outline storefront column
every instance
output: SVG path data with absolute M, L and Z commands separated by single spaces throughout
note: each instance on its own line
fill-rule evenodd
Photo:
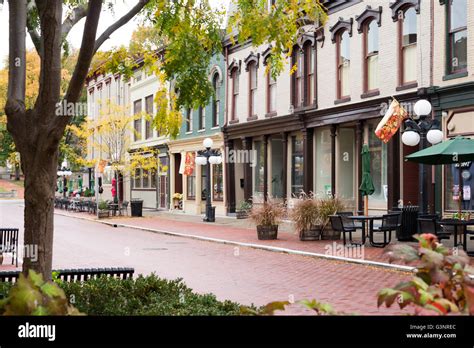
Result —
M 244 168 L 244 200 L 250 200 L 252 197 L 252 167 L 250 166 L 250 162 L 243 164 Z M 252 151 L 252 138 L 250 137 L 246 137 L 242 138 L 243 149 L 249 154 L 248 158 L 250 158 L 250 151 Z
M 264 135 L 263 139 L 264 155 L 264 194 L 264 200 L 266 203 L 268 196 L 268 135 Z
M 283 196 L 285 202 L 287 199 L 287 190 L 288 182 L 287 184 L 288 172 L 288 135 L 287 131 L 282 133 L 283 153 L 283 176 L 282 180 L 283 186 Z
M 225 162 L 226 168 L 226 183 L 225 187 L 227 200 L 226 205 L 227 213 L 235 213 L 236 206 L 235 187 L 235 164 L 228 161 Z M 225 139 L 225 147 L 226 147 L 225 151 L 234 151 L 234 141 L 230 139 Z
M 388 193 L 387 206 L 388 210 L 393 210 L 398 207 L 398 201 L 400 198 L 400 157 L 400 153 L 399 132 L 397 132 L 387 144 L 387 156 L 388 156 L 387 160 L 388 164 L 387 171 L 388 171 L 387 176 Z
M 332 124 L 331 129 L 331 181 L 331 193 L 333 197 L 335 196 L 337 191 L 336 190 L 336 134 L 337 126 Z
M 303 190 L 308 194 L 313 191 L 313 171 L 312 173 L 313 165 L 313 128 L 302 128 L 303 140 L 303 158 L 304 156 L 303 173 L 304 176 L 303 181 Z

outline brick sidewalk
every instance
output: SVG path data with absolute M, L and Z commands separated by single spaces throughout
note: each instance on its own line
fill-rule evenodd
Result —
M 16 190 L 17 192 L 16 197 L 13 198 L 15 199 L 23 199 L 24 197 L 24 187 L 16 184 L 12 181 L 10 180 L 0 179 L 0 187 L 5 190 L 7 191 Z
M 100 219 L 103 221 L 141 228 L 152 229 L 164 232 L 170 232 L 202 237 L 213 238 L 234 242 L 247 243 L 321 254 L 327 254 L 337 246 L 342 246 L 342 240 L 334 241 L 329 240 L 313 241 L 300 241 L 298 235 L 291 231 L 291 225 L 288 223 L 284 223 L 280 226 L 277 240 L 258 240 L 256 229 L 249 220 L 238 220 L 234 218 L 224 217 L 217 217 L 215 223 L 204 223 L 200 216 L 187 215 L 179 213 L 157 212 L 152 213 L 148 212 L 147 215 L 141 218 L 131 217 L 114 217 L 107 219 Z M 364 251 L 363 259 L 372 261 L 388 263 L 389 259 L 388 255 L 386 254 L 387 248 L 375 248 L 370 246 L 367 241 Z M 68 212 L 56 210 L 57 213 L 75 217 L 81 217 L 95 219 L 93 215 L 84 213 Z M 349 258 L 360 259 L 360 255 L 355 253 L 343 255 Z M 354 235 L 354 240 L 360 239 L 360 233 Z M 397 242 L 393 234 L 391 246 Z

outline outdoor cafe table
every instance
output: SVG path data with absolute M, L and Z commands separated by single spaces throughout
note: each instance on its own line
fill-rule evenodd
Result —
M 454 247 L 458 246 L 457 238 L 458 232 L 458 227 L 464 228 L 463 229 L 463 244 L 462 242 L 463 250 L 470 256 L 474 256 L 474 251 L 470 252 L 467 251 L 467 227 L 470 226 L 474 226 L 474 219 L 469 220 L 449 219 L 443 219 L 439 221 L 439 225 L 452 226 L 454 227 Z
M 370 232 L 373 228 L 373 224 L 374 220 L 380 220 L 384 217 L 380 216 L 368 215 L 367 216 L 363 215 L 356 215 L 354 216 L 348 216 L 348 218 L 357 221 L 361 221 L 362 223 L 362 243 L 360 244 L 364 245 L 366 241 L 367 234 L 367 227 L 366 229 L 367 221 L 369 224 L 369 230 Z M 373 240 L 368 241 L 372 244 Z M 370 239 L 370 235 L 369 238 Z

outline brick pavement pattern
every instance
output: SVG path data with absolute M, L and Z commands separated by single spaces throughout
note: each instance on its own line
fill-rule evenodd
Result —
M 381 288 L 394 285 L 407 278 L 408 274 L 384 269 L 315 258 L 253 249 L 160 234 L 129 228 L 118 228 L 65 216 L 55 215 L 54 268 L 127 266 L 134 267 L 137 273 L 148 274 L 155 271 L 158 276 L 170 279 L 181 277 L 194 290 L 201 293 L 212 292 L 221 300 L 228 299 L 247 305 L 251 304 L 262 305 L 275 300 L 302 299 L 316 299 L 330 303 L 339 311 L 369 315 L 401 314 L 413 312 L 408 310 L 376 308 L 376 294 Z M 2 225 L 22 228 L 22 203 L 11 203 L 1 202 L 0 207 Z M 294 306 L 284 314 L 306 314 L 307 310 Z M 178 225 L 176 221 L 170 221 L 170 225 L 174 224 Z

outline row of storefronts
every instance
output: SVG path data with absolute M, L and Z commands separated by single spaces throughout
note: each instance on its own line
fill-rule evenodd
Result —
M 222 55 L 215 57 L 209 68 L 209 79 L 216 93 L 207 106 L 196 110 L 184 110 L 181 131 L 176 139 L 163 138 L 144 121 L 133 126 L 143 135 L 131 143 L 131 152 L 145 147 L 157 149 L 160 169 L 157 173 L 145 173 L 139 170 L 134 175 L 124 179 L 124 199 L 142 198 L 146 208 L 181 211 L 191 214 L 203 214 L 205 206 L 206 170 L 194 163 L 197 152 L 204 149 L 202 142 L 207 138 L 213 139 L 213 148 L 222 154 L 223 163 L 211 166 L 211 198 L 217 215 L 232 215 L 243 201 L 261 202 L 269 197 L 290 203 L 302 192 L 312 192 L 318 196 L 334 195 L 342 199 L 349 210 L 362 210 L 362 198 L 359 192 L 361 177 L 361 149 L 364 142 L 369 145 L 375 193 L 369 197 L 369 211 L 385 212 L 401 205 L 421 205 L 426 212 L 448 212 L 456 209 L 459 183 L 456 166 L 425 167 L 427 175 L 420 179 L 420 166 L 405 161 L 404 157 L 425 145 L 410 148 L 401 142 L 402 129 L 387 143 L 383 143 L 374 132 L 393 98 L 397 99 L 413 118 L 413 104 L 422 98 L 430 101 L 433 107 L 432 117 L 440 122 L 445 140 L 456 135 L 474 137 L 474 55 L 464 43 L 466 39 L 474 36 L 474 11 L 466 11 L 466 34 L 454 43 L 463 58 L 461 69 L 450 67 L 447 50 L 450 37 L 448 25 L 444 20 L 446 13 L 464 17 L 458 10 L 464 6 L 474 10 L 473 4 L 457 0 L 450 4 L 445 2 L 395 1 L 389 4 L 378 1 L 339 2 L 328 3 L 329 19 L 325 27 L 303 35 L 283 73 L 275 81 L 264 73 L 270 46 L 254 48 L 250 43 L 233 45 L 226 38 Z M 120 100 L 131 105 L 134 114 L 144 109 L 154 113 L 153 97 L 159 87 L 157 79 L 137 70 L 136 76 L 122 86 L 125 94 Z M 464 187 L 464 208 L 473 210 L 474 166 L 465 162 L 461 167 Z M 89 81 L 89 91 L 96 94 L 103 80 L 99 77 Z M 293 75 L 288 72 L 297 61 L 300 67 Z M 369 44 L 373 51 L 366 50 Z

